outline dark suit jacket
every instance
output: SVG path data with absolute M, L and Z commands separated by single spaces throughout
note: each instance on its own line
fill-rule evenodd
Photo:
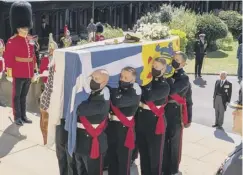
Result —
M 203 44 L 201 41 L 202 40 L 197 40 L 195 43 L 194 47 L 194 51 L 196 56 L 196 58 L 201 58 L 202 57 L 203 58 L 206 53 L 207 42 L 205 39 Z
M 50 27 L 47 23 L 44 29 L 42 25 L 41 26 L 41 37 L 49 37 L 49 33 L 51 33 Z
M 215 100 L 217 93 L 223 94 L 222 95 L 223 104 L 225 108 L 225 111 L 227 106 L 226 104 L 227 102 L 229 103 L 231 99 L 232 89 L 232 83 L 231 83 L 228 81 L 226 79 L 222 87 L 220 87 L 220 82 L 222 81 L 218 80 L 217 80 L 215 84 L 214 94 L 213 99 L 214 97 L 214 108 L 215 106 Z

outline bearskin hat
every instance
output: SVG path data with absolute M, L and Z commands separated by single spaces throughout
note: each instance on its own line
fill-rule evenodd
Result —
M 103 33 L 104 29 L 103 25 L 99 22 L 96 24 L 96 32 L 99 33 Z
M 11 29 L 13 33 L 17 33 L 17 28 L 27 27 L 27 28 L 31 29 L 33 27 L 32 14 L 32 9 L 31 4 L 25 1 L 17 1 L 12 4 L 10 10 L 10 23 Z

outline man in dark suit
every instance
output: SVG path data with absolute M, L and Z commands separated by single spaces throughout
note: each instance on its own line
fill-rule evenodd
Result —
M 42 18 L 41 30 L 40 37 L 42 38 L 41 42 L 42 40 L 41 45 L 42 48 L 44 46 L 42 45 L 46 45 L 48 44 L 48 40 L 49 34 L 50 32 L 51 34 L 50 27 L 46 22 L 46 19 L 44 15 Z
M 213 99 L 214 97 L 214 102 L 215 116 L 216 118 L 215 123 L 213 126 L 213 127 L 217 127 L 220 129 L 222 129 L 222 127 L 224 119 L 224 112 L 226 111 L 226 107 L 228 103 L 229 103 L 231 99 L 232 89 L 232 83 L 230 82 L 226 79 L 227 75 L 228 74 L 224 71 L 223 70 L 220 74 L 220 79 L 216 81 L 215 85 L 214 94 Z
M 194 46 L 195 62 L 195 78 L 200 77 L 201 77 L 201 71 L 203 63 L 204 57 L 206 55 L 207 41 L 205 39 L 205 34 L 199 34 L 199 40 L 196 41 Z

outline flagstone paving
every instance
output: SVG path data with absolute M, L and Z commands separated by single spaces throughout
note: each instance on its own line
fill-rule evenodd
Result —
M 25 125 L 22 127 L 18 127 L 12 123 L 12 117 L 11 108 L 5 107 L 0 107 L 0 157 L 1 161 L 0 166 L 0 175 L 44 175 L 42 174 L 50 175 L 59 175 L 58 166 L 54 148 L 48 148 L 42 145 L 42 138 L 39 126 L 39 117 L 29 113 L 29 117 L 33 120 L 33 124 L 29 125 Z M 191 127 L 184 130 L 183 149 L 182 161 L 180 167 L 181 174 L 186 175 L 213 175 L 224 159 L 234 148 L 241 141 L 241 137 L 230 133 L 225 133 L 224 131 L 218 130 L 199 124 L 193 123 Z M 136 160 L 135 165 L 132 166 L 132 171 L 131 175 L 140 175 L 140 166 L 139 160 Z M 103 174 L 107 175 L 107 171 Z

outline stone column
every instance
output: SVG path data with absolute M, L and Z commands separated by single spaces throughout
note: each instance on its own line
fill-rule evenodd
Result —
M 113 22 L 114 20 L 113 25 L 116 26 L 117 26 L 117 21 L 116 23 L 117 15 L 117 8 L 115 7 L 114 11 L 114 15 Z
M 110 5 L 109 10 L 109 25 L 113 26 L 112 13 L 112 7 Z
M 128 24 L 128 28 L 130 28 L 131 30 L 132 26 L 132 3 L 130 3 L 129 6 L 129 15 Z
M 120 26 L 123 30 L 124 22 L 124 6 L 121 6 L 120 13 L 120 20 L 121 18 L 120 22 Z

